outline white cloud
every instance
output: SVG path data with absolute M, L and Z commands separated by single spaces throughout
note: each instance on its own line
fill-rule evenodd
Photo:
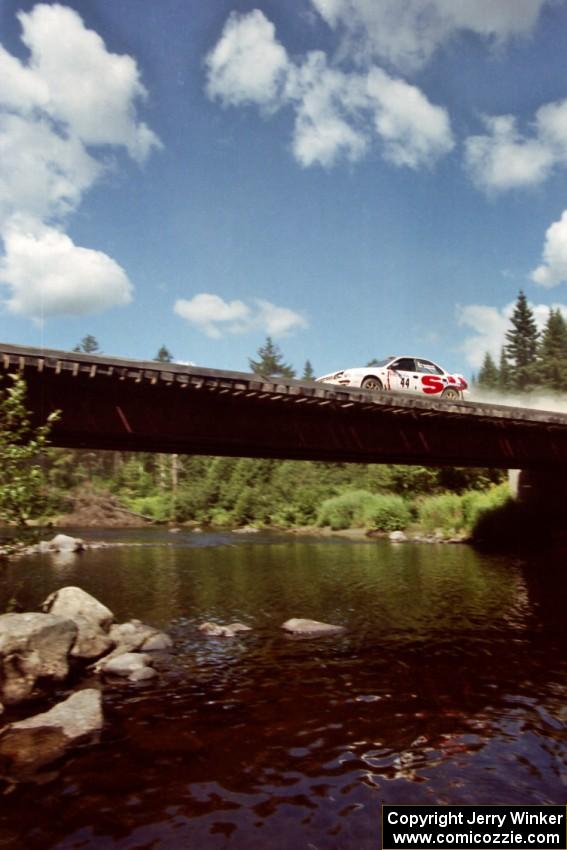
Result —
M 159 145 L 157 137 L 145 124 L 136 120 L 135 107 L 136 101 L 146 96 L 146 91 L 140 80 L 136 63 L 130 56 L 111 54 L 98 34 L 85 28 L 82 19 L 75 11 L 60 5 L 37 4 L 31 12 L 18 14 L 23 30 L 22 39 L 31 52 L 30 69 L 47 93 L 44 109 L 57 121 L 62 121 L 68 128 L 70 134 L 76 136 L 86 145 L 123 145 L 134 159 L 142 162 L 154 147 Z
M 127 304 L 131 301 L 132 286 L 122 268 L 112 259 L 102 252 L 76 246 L 68 236 L 57 229 L 44 226 L 37 222 L 19 222 L 11 223 L 4 235 L 5 255 L 0 261 L 0 282 L 11 291 L 5 303 L 10 312 L 40 321 L 53 316 L 75 316 L 104 310 L 111 307 Z
M 549 288 L 556 286 L 563 282 L 567 281 L 567 209 L 562 215 L 560 220 L 552 223 L 546 232 L 543 254 L 543 263 L 532 272 L 531 279 L 536 283 Z
M 60 218 L 73 211 L 78 207 L 86 190 L 90 188 L 102 172 L 103 166 L 88 153 L 80 141 L 75 137 L 62 136 L 55 131 L 50 121 L 40 117 L 30 120 L 14 114 L 0 113 L 0 231 L 12 215 L 24 213 L 41 219 Z
M 268 301 L 260 299 L 256 299 L 257 312 L 252 321 L 253 326 L 261 329 L 267 334 L 271 336 L 285 336 L 297 329 L 304 329 L 308 327 L 308 324 L 304 317 L 291 309 L 277 306 Z
M 38 318 L 60 315 L 78 315 L 130 302 L 132 287 L 122 267 L 102 252 L 77 246 L 61 231 L 62 221 L 80 205 L 84 195 L 109 168 L 100 146 L 122 147 L 139 163 L 161 144 L 156 136 L 137 116 L 137 104 L 147 96 L 134 58 L 109 52 L 98 34 L 86 28 L 77 12 L 57 4 L 37 4 L 30 12 L 18 14 L 29 58 L 22 62 L 0 46 L 0 236 L 5 242 L 5 257 L 1 259 L 2 283 L 11 289 L 6 304 L 13 313 Z
M 465 338 L 461 348 L 471 366 L 477 370 L 481 367 L 486 352 L 490 353 L 498 364 L 502 347 L 506 342 L 506 333 L 511 329 L 510 320 L 516 305 L 514 301 L 499 309 L 492 306 L 475 304 L 457 307 L 457 320 L 459 325 L 473 330 L 474 334 Z M 546 305 L 529 303 L 529 306 L 533 313 L 538 329 L 542 331 L 548 319 L 550 308 L 559 309 L 567 320 L 567 305 L 559 304 Z
M 319 51 L 310 52 L 302 64 L 290 64 L 287 75 L 284 96 L 293 107 L 296 115 L 292 147 L 296 159 L 305 167 L 317 164 L 327 167 L 333 165 L 342 154 L 351 161 L 356 161 L 365 154 L 369 144 L 368 129 L 364 127 L 362 111 L 369 108 L 366 94 L 364 78 L 358 75 L 348 75 L 338 70 L 329 68 L 324 54 Z
M 260 10 L 256 9 L 248 14 L 231 13 L 226 23 L 219 41 L 215 47 L 208 55 L 205 62 L 208 73 L 207 94 L 212 98 L 218 98 L 226 104 L 237 105 L 244 103 L 254 103 L 266 106 L 273 103 L 277 98 L 279 85 L 287 69 L 288 61 L 286 50 L 275 40 L 275 27 Z
M 275 38 L 274 26 L 257 10 L 248 14 L 230 15 L 219 41 L 206 58 L 208 96 L 219 100 L 225 105 L 256 104 L 268 112 L 287 106 L 296 114 L 291 150 L 299 163 L 306 167 L 317 164 L 327 167 L 333 166 L 341 156 L 353 162 L 365 155 L 374 140 L 382 143 L 385 158 L 396 165 L 414 168 L 430 164 L 454 146 L 447 110 L 432 104 L 419 89 L 374 67 L 363 73 L 349 72 L 329 66 L 325 53 L 313 51 L 293 61 Z
M 220 338 L 224 332 L 233 333 L 244 333 L 259 329 L 268 335 L 284 336 L 296 329 L 307 327 L 307 322 L 301 315 L 288 308 L 280 307 L 261 299 L 255 299 L 253 308 L 238 299 L 227 303 L 218 295 L 207 293 L 200 293 L 189 299 L 178 299 L 174 305 L 174 312 L 192 324 L 211 338 Z
M 365 65 L 376 59 L 405 72 L 415 71 L 425 65 L 438 48 L 463 31 L 470 31 L 498 45 L 511 37 L 529 33 L 533 28 L 543 7 L 548 0 L 456 0 L 404 0 L 403 4 L 398 0 L 312 0 L 313 5 L 328 25 L 342 35 L 342 55 Z
M 196 294 L 192 299 L 178 299 L 174 305 L 174 312 L 194 325 L 211 338 L 219 338 L 223 335 L 217 325 L 227 325 L 229 332 L 239 332 L 243 327 L 243 322 L 249 319 L 250 309 L 241 301 L 237 300 L 230 302 L 225 302 L 220 296 L 207 293 Z
M 499 191 L 536 185 L 540 183 L 548 177 L 557 159 L 557 154 L 545 140 L 537 137 L 529 139 L 521 136 L 517 129 L 516 120 L 511 116 L 497 116 L 483 118 L 488 131 L 487 135 L 472 136 L 467 139 L 465 145 L 465 163 L 473 181 L 477 187 L 489 191 Z
M 454 146 L 449 120 L 446 110 L 432 104 L 418 88 L 400 79 L 394 79 L 377 67 L 370 71 L 367 82 L 369 95 L 375 104 L 375 116 L 376 130 L 384 141 L 386 157 L 396 165 L 404 165 L 415 168 L 423 164 L 427 165 L 441 155 L 449 152 Z

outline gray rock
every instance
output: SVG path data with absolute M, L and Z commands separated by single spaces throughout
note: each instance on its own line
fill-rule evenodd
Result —
M 15 704 L 31 696 L 38 679 L 61 681 L 67 676 L 69 670 L 68 656 L 78 634 L 78 626 L 71 620 L 49 613 L 8 613 L 0 616 L 0 700 L 5 704 Z
M 222 625 L 209 622 L 205 622 L 198 627 L 199 631 L 200 631 L 207 636 L 216 637 L 234 637 L 239 632 L 250 631 L 251 627 L 245 625 L 240 623 L 233 623 L 229 625 Z
M 173 643 L 170 637 L 166 633 L 158 632 L 143 642 L 141 649 L 144 651 L 161 651 L 169 649 L 172 647 Z
M 344 631 L 344 627 L 325 623 L 309 619 L 295 618 L 291 618 L 282 624 L 282 628 L 291 634 L 310 637 L 337 634 Z
M 388 536 L 390 541 L 395 542 L 404 542 L 408 540 L 407 534 L 400 530 L 390 532 Z
M 126 652 L 118 656 L 99 662 L 99 668 L 103 674 L 125 678 L 130 682 L 134 682 L 155 677 L 156 671 L 151 668 L 151 656 L 145 653 Z
M 0 732 L 0 766 L 5 776 L 36 769 L 57 759 L 73 744 L 93 738 L 103 725 L 102 703 L 100 691 L 93 689 L 85 689 L 74 694 L 48 711 L 24 720 L 10 724 Z
M 79 538 L 75 538 L 71 536 L 60 533 L 55 536 L 48 544 L 51 550 L 61 552 L 65 551 L 76 552 L 83 550 L 85 547 L 84 541 Z
M 108 632 L 114 616 L 110 610 L 95 598 L 80 588 L 69 586 L 56 591 L 45 600 L 42 606 L 43 610 L 74 621 L 78 628 L 78 636 L 71 653 L 75 657 L 89 659 L 96 658 L 109 651 L 116 644 Z

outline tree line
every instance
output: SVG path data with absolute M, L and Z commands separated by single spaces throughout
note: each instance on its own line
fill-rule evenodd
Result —
M 567 324 L 559 308 L 551 308 L 545 325 L 542 331 L 538 331 L 534 314 L 527 301 L 525 294 L 521 291 L 516 302 L 510 321 L 511 326 L 506 333 L 506 341 L 501 350 L 498 365 L 489 352 L 485 353 L 484 360 L 477 376 L 472 381 L 473 386 L 502 393 L 525 392 L 540 390 L 555 392 L 567 392 Z

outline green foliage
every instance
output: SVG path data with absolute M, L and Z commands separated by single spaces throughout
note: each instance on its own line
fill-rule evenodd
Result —
M 401 496 L 373 494 L 364 490 L 348 491 L 324 501 L 319 511 L 318 518 L 318 526 L 329 526 L 334 530 L 357 527 L 369 527 L 376 530 L 387 531 L 397 530 L 407 527 L 411 519 L 411 512 L 408 504 Z
M 512 388 L 518 390 L 529 390 L 536 384 L 536 371 L 535 367 L 538 350 L 538 340 L 539 336 L 533 312 L 529 306 L 525 294 L 520 291 L 511 319 L 512 328 L 506 333 L 507 343 L 505 349 L 506 355 L 512 367 Z
M 542 335 L 538 359 L 538 378 L 544 388 L 559 392 L 567 390 L 567 325 L 559 309 L 555 310 L 551 309 L 547 322 Z
M 261 376 L 279 376 L 287 378 L 295 378 L 295 372 L 291 366 L 283 362 L 283 356 L 278 346 L 274 344 L 270 336 L 267 336 L 264 345 L 257 350 L 258 360 L 249 359 L 249 366 L 251 371 Z
M 58 413 L 51 413 L 43 425 L 33 426 L 25 405 L 26 383 L 20 375 L 8 375 L 11 386 L 0 386 L 0 518 L 24 527 L 29 519 L 41 513 L 45 503 L 45 495 L 43 491 L 43 473 L 40 461 L 48 446 L 48 436 L 52 425 L 58 417 Z
M 476 379 L 476 384 L 479 388 L 484 389 L 493 390 L 498 388 L 499 375 L 497 367 L 491 355 L 487 352 L 485 355 L 482 366 Z
M 96 353 L 101 353 L 100 347 L 98 342 L 93 335 L 88 334 L 83 338 L 79 344 L 75 346 L 73 350 L 74 352 L 91 354 Z
M 449 537 L 462 534 L 470 535 L 483 516 L 489 512 L 501 506 L 509 497 L 508 485 L 504 483 L 493 487 L 486 491 L 468 491 L 462 494 L 452 493 L 443 493 L 425 498 L 418 504 L 418 524 L 420 529 L 430 534 L 438 533 L 444 537 Z
M 404 529 L 410 524 L 412 517 L 411 509 L 407 501 L 402 497 L 398 495 L 373 495 L 372 501 L 367 504 L 364 513 L 364 521 L 365 525 L 372 529 L 386 532 Z
M 174 516 L 173 495 L 160 493 L 138 498 L 127 500 L 128 506 L 133 512 L 149 517 L 158 522 L 170 521 Z
M 314 380 L 316 376 L 311 363 L 309 359 L 305 362 L 302 379 L 311 381 Z
M 334 530 L 363 526 L 366 513 L 370 506 L 374 497 L 371 493 L 364 490 L 352 490 L 328 499 L 323 502 L 319 511 L 317 523 L 320 526 L 329 526 Z
M 154 359 L 154 360 L 158 362 L 169 363 L 173 361 L 173 355 L 165 345 L 162 345 L 159 349 Z

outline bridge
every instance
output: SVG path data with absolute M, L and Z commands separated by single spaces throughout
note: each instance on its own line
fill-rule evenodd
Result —
M 567 415 L 506 406 L 408 396 L 400 393 L 367 392 L 330 385 L 168 363 L 120 359 L 97 355 L 32 348 L 0 343 L 0 375 L 21 373 L 28 385 L 28 406 L 36 423 L 43 422 L 50 411 L 61 410 L 61 416 L 50 435 L 52 444 L 60 447 L 348 462 L 470 466 L 531 469 L 553 474 L 559 467 L 567 468 Z

